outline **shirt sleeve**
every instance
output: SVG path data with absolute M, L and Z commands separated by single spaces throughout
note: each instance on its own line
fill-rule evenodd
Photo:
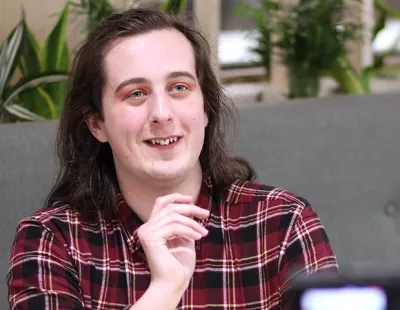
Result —
M 305 276 L 318 273 L 329 273 L 338 274 L 339 272 L 337 260 L 325 230 L 319 218 L 314 210 L 307 204 L 299 215 L 295 220 L 294 224 L 288 232 L 288 237 L 283 246 L 286 246 L 281 262 L 279 276 L 281 296 L 282 308 L 286 310 L 289 305 L 289 296 L 288 292 L 292 279 L 296 276 L 300 275 Z
M 22 220 L 18 228 L 16 236 L 12 247 L 9 271 L 7 276 L 9 305 L 11 309 L 84 309 L 84 305 L 81 293 L 77 274 L 74 268 L 71 257 L 67 249 L 57 237 L 41 223 L 33 218 Z

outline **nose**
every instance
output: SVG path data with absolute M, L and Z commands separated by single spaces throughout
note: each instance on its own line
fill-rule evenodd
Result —
M 149 118 L 151 123 L 154 124 L 167 123 L 172 121 L 173 115 L 171 107 L 171 103 L 170 99 L 167 94 L 163 93 L 157 93 L 159 94 L 154 94 L 152 101 L 150 105 L 150 114 Z

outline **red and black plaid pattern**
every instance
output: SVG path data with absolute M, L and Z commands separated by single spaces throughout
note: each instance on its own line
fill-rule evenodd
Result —
M 213 194 L 210 179 L 205 177 L 197 205 L 211 210 L 210 217 L 202 223 L 210 233 L 197 244 L 197 263 L 190 285 L 182 297 L 178 309 L 194 310 L 215 309 L 286 309 L 288 298 L 287 293 L 291 277 L 298 273 L 310 274 L 320 271 L 338 271 L 338 265 L 324 229 L 317 215 L 305 200 L 284 190 L 252 182 L 238 182 L 229 187 L 222 195 Z M 96 224 L 89 224 L 73 208 L 60 202 L 49 208 L 45 208 L 22 220 L 18 228 L 12 250 L 8 277 L 10 309 L 127 309 L 139 299 L 149 286 L 150 274 L 136 231 L 142 222 L 131 210 L 120 195 L 118 201 L 118 217 L 112 221 L 101 220 Z

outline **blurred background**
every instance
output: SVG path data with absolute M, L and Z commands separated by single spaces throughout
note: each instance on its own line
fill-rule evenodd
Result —
M 2 45 L 0 57 L 0 122 L 30 121 L 59 118 L 65 97 L 69 66 L 77 47 L 91 28 L 112 13 L 136 6 L 149 6 L 176 14 L 184 14 L 204 32 L 212 47 L 214 67 L 222 84 L 238 105 L 257 102 L 272 103 L 282 102 L 292 98 L 327 96 L 339 94 L 357 94 L 391 92 L 400 90 L 400 0 L 188 0 L 164 1 L 106 0 L 0 0 L 0 41 Z

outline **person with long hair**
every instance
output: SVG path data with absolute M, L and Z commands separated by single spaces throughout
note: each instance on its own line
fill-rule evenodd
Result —
M 20 222 L 12 249 L 8 279 L 10 309 L 286 309 L 289 304 L 288 290 L 294 270 L 300 275 L 326 271 L 336 273 L 338 268 L 335 256 L 319 218 L 306 200 L 285 190 L 257 183 L 254 170 L 248 160 L 230 155 L 227 138 L 236 120 L 234 105 L 221 88 L 212 69 L 209 45 L 200 32 L 179 17 L 149 9 L 137 8 L 113 15 L 95 28 L 80 47 L 73 62 L 68 96 L 59 125 L 57 144 L 60 171 L 44 207 Z

